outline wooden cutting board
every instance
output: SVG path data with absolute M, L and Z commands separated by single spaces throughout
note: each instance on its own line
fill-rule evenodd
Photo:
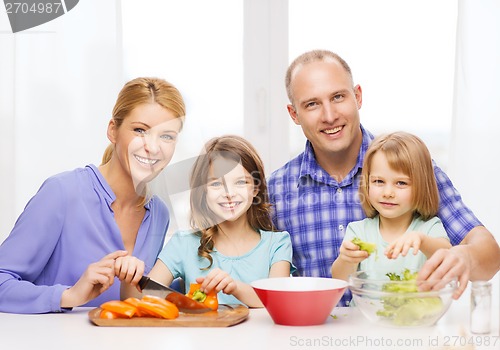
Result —
M 112 327 L 229 327 L 243 322 L 249 316 L 249 309 L 242 305 L 227 305 L 221 304 L 217 311 L 212 311 L 200 314 L 194 314 L 180 313 L 178 318 L 172 320 L 147 317 L 133 317 L 129 319 L 122 318 L 118 319 L 100 319 L 101 308 L 97 308 L 93 309 L 88 313 L 90 321 L 97 326 Z

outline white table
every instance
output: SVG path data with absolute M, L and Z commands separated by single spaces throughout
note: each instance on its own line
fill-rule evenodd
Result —
M 180 350 L 231 349 L 243 350 L 248 349 L 275 349 L 279 350 L 294 349 L 451 349 L 473 349 L 471 342 L 475 344 L 475 349 L 500 349 L 499 325 L 498 278 L 496 278 L 492 316 L 492 333 L 483 336 L 471 335 L 469 329 L 469 290 L 465 292 L 461 299 L 454 301 L 447 313 L 435 326 L 415 329 L 405 329 L 378 327 L 368 322 L 356 308 L 337 308 L 332 311 L 336 318 L 330 317 L 326 323 L 320 326 L 296 327 L 275 325 L 265 309 L 251 309 L 248 320 L 236 326 L 225 328 L 211 328 L 99 327 L 92 324 L 88 318 L 89 308 L 78 308 L 69 313 L 61 314 L 25 315 L 0 313 L 0 349 L 114 349 Z

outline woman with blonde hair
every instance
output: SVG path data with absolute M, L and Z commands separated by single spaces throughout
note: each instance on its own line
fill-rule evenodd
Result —
M 153 78 L 138 78 L 127 82 L 119 93 L 107 131 L 107 136 L 111 143 L 104 155 L 102 163 L 99 167 L 92 164 L 48 178 L 29 202 L 18 219 L 11 233 L 0 247 L 0 311 L 16 313 L 41 313 L 66 311 L 76 306 L 97 306 L 108 300 L 119 299 L 119 283 L 113 284 L 116 275 L 123 280 L 141 271 L 130 271 L 125 265 L 115 270 L 116 261 L 127 256 L 133 256 L 145 261 L 145 269 L 149 272 L 162 248 L 169 221 L 169 211 L 160 198 L 148 194 L 147 185 L 171 160 L 185 114 L 185 107 L 182 96 L 174 86 L 163 79 Z
M 451 247 L 448 237 L 440 219 L 436 216 L 439 205 L 439 197 L 430 154 L 422 140 L 414 135 L 403 132 L 396 132 L 378 137 L 372 142 L 365 155 L 359 192 L 360 201 L 367 218 L 363 220 L 352 222 L 348 225 L 340 250 L 339 256 L 332 265 L 331 272 L 333 277 L 346 280 L 350 274 L 358 270 L 375 270 L 382 273 L 399 273 L 407 269 L 413 272 L 418 272 L 426 260 L 438 249 Z M 351 241 L 355 238 L 375 244 L 377 252 L 371 253 L 362 249 Z

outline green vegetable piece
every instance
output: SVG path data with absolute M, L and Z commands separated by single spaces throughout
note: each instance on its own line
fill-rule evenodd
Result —
M 412 273 L 411 273 L 409 269 L 405 269 L 403 273 L 403 280 L 406 281 L 412 281 L 416 280 L 418 272 Z
M 387 273 L 386 276 L 392 281 L 415 281 L 417 277 L 418 273 L 419 272 L 411 273 L 412 272 L 408 269 L 406 269 L 403 271 L 403 275 L 402 277 L 399 275 L 395 273 Z
M 382 298 L 383 305 L 383 309 L 377 311 L 377 316 L 388 318 L 393 324 L 401 326 L 412 326 L 419 325 L 423 319 L 432 317 L 441 312 L 443 305 L 442 301 L 439 297 L 425 298 L 420 298 L 407 296 L 404 294 L 418 292 L 416 282 L 417 272 L 412 273 L 406 268 L 401 276 L 395 273 L 390 273 L 386 274 L 391 281 L 401 281 L 397 283 L 389 282 L 383 285 L 382 290 L 402 294 L 391 297 Z
M 386 276 L 392 281 L 400 281 L 401 279 L 401 277 L 395 273 L 387 273 Z
M 196 290 L 193 294 L 193 295 L 192 299 L 197 301 L 203 303 L 207 297 L 206 293 L 205 293 L 200 290 Z
M 376 251 L 377 250 L 376 243 L 366 242 L 363 241 L 357 237 L 356 237 L 352 239 L 351 242 L 357 245 L 360 249 L 361 250 L 366 251 L 370 254 Z
M 440 313 L 443 306 L 441 299 L 437 297 L 431 298 L 408 298 L 406 303 L 400 307 L 394 312 L 393 321 L 394 325 L 419 325 L 422 320 L 426 318 L 434 317 L 436 314 Z

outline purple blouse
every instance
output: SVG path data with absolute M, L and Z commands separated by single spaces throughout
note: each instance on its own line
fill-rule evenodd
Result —
M 29 201 L 10 234 L 0 247 L 0 312 L 25 313 L 61 312 L 60 302 L 63 291 L 76 283 L 89 264 L 99 261 L 106 255 L 117 250 L 125 250 L 124 245 L 111 205 L 115 199 L 115 195 L 102 175 L 94 165 L 88 166 L 59 174 L 47 179 L 33 198 Z M 169 212 L 164 202 L 156 195 L 145 206 L 146 212 L 138 232 L 133 255 L 145 262 L 145 273 L 149 272 L 162 248 L 169 223 Z M 116 278 L 114 283 L 106 292 L 83 306 L 98 306 L 105 301 L 120 299 L 120 283 Z

